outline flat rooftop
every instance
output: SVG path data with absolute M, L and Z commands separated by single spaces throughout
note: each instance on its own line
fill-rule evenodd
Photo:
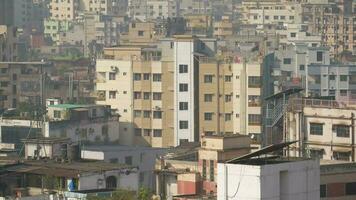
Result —
M 136 146 L 120 145 L 85 145 L 82 149 L 82 150 L 93 151 L 114 152 L 113 151 L 117 152 L 122 151 L 132 151 L 136 150 L 145 151 L 145 150 L 150 151 L 160 151 L 169 150 L 165 148 L 157 148 L 140 146 Z
M 231 162 L 229 162 L 235 164 L 250 165 L 254 165 L 258 166 L 269 165 L 285 163 L 301 161 L 307 160 L 311 160 L 312 159 L 297 157 L 290 157 L 272 156 L 266 156 L 268 157 L 252 158 L 244 160 L 239 160 Z

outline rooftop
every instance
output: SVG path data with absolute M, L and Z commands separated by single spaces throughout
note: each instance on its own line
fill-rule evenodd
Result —
M 53 108 L 71 109 L 80 108 L 84 108 L 96 106 L 100 106 L 102 105 L 90 104 L 58 104 L 56 105 L 48 105 L 48 107 Z
M 22 142 L 27 143 L 39 143 L 44 144 L 44 143 L 48 144 L 59 143 L 63 143 L 68 142 L 71 140 L 68 138 L 34 138 L 32 139 L 23 139 Z

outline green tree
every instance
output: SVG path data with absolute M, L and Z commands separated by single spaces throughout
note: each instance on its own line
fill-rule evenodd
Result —
M 138 196 L 138 200 L 151 200 L 152 198 L 152 193 L 149 189 L 142 187 L 139 189 Z

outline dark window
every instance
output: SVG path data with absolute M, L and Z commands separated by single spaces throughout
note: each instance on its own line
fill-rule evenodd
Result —
M 125 164 L 130 165 L 132 165 L 132 157 L 130 156 L 126 156 L 125 159 Z
M 179 110 L 188 110 L 188 102 L 179 102 Z
M 212 102 L 213 96 L 213 94 L 204 94 L 204 101 L 207 102 Z
M 231 102 L 232 98 L 232 95 L 225 95 L 225 102 Z
M 332 126 L 333 132 L 336 132 L 338 138 L 339 137 L 344 137 L 349 138 L 350 136 L 350 127 L 347 125 L 334 125 Z
M 248 121 L 249 119 L 248 124 L 251 125 L 260 125 L 261 123 L 261 115 L 257 114 L 249 114 L 248 117 Z
M 305 69 L 305 65 L 300 65 L 299 68 L 299 70 L 304 71 Z
M 327 193 L 326 187 L 327 188 L 325 184 L 321 185 L 320 186 L 320 196 L 321 198 L 325 198 Z
M 213 79 L 213 75 L 204 75 L 204 83 L 212 83 Z
M 143 99 L 147 100 L 151 99 L 150 98 L 151 93 L 147 92 L 144 92 L 143 95 Z
M 156 119 L 161 119 L 162 117 L 162 111 L 153 111 L 153 118 Z
M 61 111 L 55 110 L 54 113 L 54 118 L 61 118 Z
M 157 92 L 154 92 L 153 95 L 153 100 L 161 100 L 162 98 L 162 94 Z
M 151 135 L 151 130 L 149 129 L 144 129 L 143 133 L 144 131 L 144 136 L 146 136 L 146 137 Z
M 134 130 L 135 134 L 135 136 L 141 136 L 141 129 L 137 128 L 135 128 L 135 132 Z
M 12 76 L 13 80 L 17 80 L 17 74 L 13 74 L 13 78 Z
M 291 33 L 290 36 L 292 37 L 296 37 L 296 33 Z
M 214 170 L 215 166 L 214 168 L 214 160 L 210 160 L 210 167 L 209 165 L 210 169 L 210 181 L 214 181 L 215 179 L 215 175 L 214 172 L 215 174 Z
M 182 129 L 188 129 L 188 121 L 179 121 L 179 128 Z
M 188 84 L 179 84 L 179 91 L 182 92 L 187 92 L 188 90 Z
M 144 111 L 143 113 L 143 117 L 146 118 L 150 118 L 151 114 L 151 111 Z
M 138 31 L 138 36 L 143 36 L 144 35 L 144 31 Z
M 323 60 L 323 52 L 319 51 L 317 51 L 317 61 L 320 62 Z
M 310 135 L 323 135 L 323 124 L 319 123 L 310 123 Z
M 248 87 L 253 88 L 260 87 L 261 81 L 259 76 L 249 76 L 248 79 Z
M 337 75 L 329 75 L 329 80 L 335 80 L 336 76 Z
M 350 159 L 350 152 L 342 152 L 334 151 L 333 154 L 333 158 L 336 160 L 340 160 L 349 161 Z
M 161 82 L 161 74 L 153 74 L 153 82 Z
M 141 80 L 141 74 L 137 73 L 134 73 L 133 76 L 135 81 L 137 81 Z
M 225 76 L 225 82 L 231 82 L 232 78 L 232 76 Z
M 348 77 L 347 75 L 340 75 L 340 81 L 347 81 Z
M 209 121 L 213 120 L 212 119 L 213 113 L 209 112 L 205 113 L 204 114 L 204 120 Z
M 153 132 L 153 137 L 162 137 L 162 130 L 158 129 L 154 129 Z
M 356 182 L 349 182 L 351 183 L 346 183 L 345 188 L 345 194 L 348 195 L 356 195 Z
M 116 78 L 116 74 L 112 72 L 110 72 L 109 75 L 109 80 L 115 80 Z
M 202 174 L 203 180 L 206 180 L 206 166 L 207 168 L 206 164 L 207 166 L 206 160 L 203 160 L 202 169 Z
M 284 58 L 283 60 L 283 64 L 291 64 L 291 60 L 293 59 L 290 58 Z
M 188 65 L 179 65 L 179 73 L 188 73 Z
M 144 74 L 143 75 L 143 80 L 150 80 L 150 74 L 146 73 Z

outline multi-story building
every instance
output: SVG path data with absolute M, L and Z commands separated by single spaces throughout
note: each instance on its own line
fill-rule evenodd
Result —
M 212 199 L 216 198 L 217 190 L 221 186 L 217 184 L 220 175 L 217 170 L 218 163 L 225 162 L 236 157 L 238 157 L 251 152 L 250 139 L 248 136 L 236 135 L 224 136 L 216 135 L 214 136 L 204 136 L 201 142 L 201 146 L 182 146 L 176 149 L 174 153 L 169 154 L 157 160 L 156 165 L 156 194 L 169 200 L 176 199 L 182 200 L 185 199 L 191 200 L 196 199 Z
M 17 54 L 18 56 L 17 49 L 17 40 L 18 42 L 17 33 L 17 28 L 11 26 L 1 25 L 0 26 L 0 61 L 4 62 L 7 61 L 15 61 L 18 59 Z
M 124 0 L 102 0 L 98 1 L 88 0 L 79 0 L 79 9 L 82 11 L 91 12 L 96 14 L 111 15 L 115 15 L 122 14 L 118 12 L 121 11 L 125 10 L 126 6 L 127 6 Z
M 223 16 L 221 20 L 219 21 L 215 21 L 213 25 L 214 30 L 213 35 L 216 37 L 220 38 L 224 38 L 229 37 L 233 35 L 233 24 L 229 16 Z
M 77 14 L 78 1 L 76 0 L 51 0 L 50 5 L 49 3 L 50 14 L 50 18 L 54 20 L 69 21 L 71 21 L 75 19 Z
M 158 19 L 164 19 L 181 16 L 179 14 L 179 1 L 169 0 L 129 0 L 128 5 L 128 15 L 133 19 L 144 21 L 146 21 Z
M 354 22 L 356 3 L 352 1 L 348 0 L 342 0 L 335 2 L 327 2 L 323 1 L 311 3 L 306 3 L 302 5 L 303 9 L 302 13 L 303 19 L 302 23 L 308 24 L 310 32 L 316 34 L 321 34 L 323 42 L 323 44 L 330 47 L 330 55 L 333 57 L 337 57 L 345 51 L 349 51 L 355 54 L 356 41 L 354 35 L 355 24 Z
M 262 25 L 269 24 L 281 24 L 286 23 L 288 24 L 301 23 L 302 19 L 302 15 L 301 6 L 299 3 L 288 3 L 277 1 L 279 0 L 273 1 L 262 1 L 246 0 L 242 2 L 241 10 L 242 18 L 242 23 L 247 24 L 258 24 Z
M 44 36 L 48 38 L 55 44 L 59 44 L 60 40 L 60 33 L 62 32 L 66 32 L 70 30 L 72 25 L 72 22 L 68 21 L 55 20 L 51 19 L 45 19 L 44 22 Z
M 287 127 L 286 132 L 286 140 L 293 141 L 299 141 L 291 146 L 290 155 L 309 157 L 313 157 L 328 160 L 335 160 L 354 161 L 356 157 L 355 152 L 355 140 L 354 136 L 355 124 L 355 112 L 356 110 L 354 101 L 341 101 L 301 98 L 290 98 L 288 105 L 288 110 L 286 114 Z

